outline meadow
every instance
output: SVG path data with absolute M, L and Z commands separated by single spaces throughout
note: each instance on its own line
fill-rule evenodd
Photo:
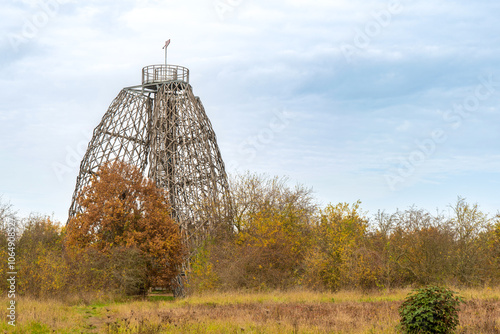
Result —
M 334 293 L 326 293 L 307 291 L 232 292 L 228 293 L 219 292 L 193 295 L 179 300 L 167 295 L 150 295 L 146 298 L 130 298 L 117 301 L 85 301 L 81 299 L 63 301 L 62 300 L 18 298 L 17 323 L 15 327 L 8 325 L 4 318 L 0 324 L 0 332 L 9 333 L 190 333 L 397 333 L 396 328 L 399 322 L 398 308 L 411 289 L 397 289 L 389 291 L 362 292 L 358 291 L 342 291 Z M 500 288 L 455 290 L 464 298 L 460 313 L 460 325 L 456 333 L 500 333 Z M 0 302 L 7 306 L 8 301 L 4 299 Z

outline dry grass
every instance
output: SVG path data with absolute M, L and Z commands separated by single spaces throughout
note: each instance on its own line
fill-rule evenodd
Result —
M 39 301 L 23 298 L 18 301 L 19 322 L 14 333 L 394 333 L 399 320 L 398 307 L 410 290 L 395 290 L 384 292 L 364 293 L 353 291 L 347 291 L 336 293 L 323 293 L 304 291 L 256 293 L 217 293 L 194 296 L 182 300 L 172 301 L 137 301 L 72 305 L 57 301 Z M 480 290 L 462 290 L 461 295 L 465 297 L 466 303 L 461 306 L 459 333 L 500 333 L 500 289 L 482 289 Z M 13 329 L 3 321 L 0 325 L 0 332 Z M 7 304 L 5 299 L 0 303 Z

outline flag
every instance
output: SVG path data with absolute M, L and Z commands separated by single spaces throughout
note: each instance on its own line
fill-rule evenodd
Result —
M 165 42 L 165 46 L 162 48 L 164 49 L 168 47 L 170 43 L 170 39 Z

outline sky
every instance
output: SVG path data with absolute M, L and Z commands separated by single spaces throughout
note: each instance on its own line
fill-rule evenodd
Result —
M 199 96 L 212 123 L 227 171 L 232 175 L 248 171 L 288 177 L 290 185 L 301 184 L 311 188 L 319 206 L 361 200 L 361 207 L 371 216 L 381 209 L 389 213 L 413 206 L 434 212 L 438 209 L 449 213 L 458 196 L 478 205 L 485 212 L 496 214 L 500 209 L 500 26 L 498 1 L 348 0 L 188 0 L 184 1 L 132 0 L 119 1 L 103 0 L 2 0 L 0 15 L 0 201 L 11 204 L 21 217 L 34 213 L 50 215 L 65 223 L 81 160 L 95 128 L 111 103 L 122 88 L 140 84 L 142 67 L 164 62 L 163 44 L 169 38 L 168 63 L 189 67 L 194 94 Z

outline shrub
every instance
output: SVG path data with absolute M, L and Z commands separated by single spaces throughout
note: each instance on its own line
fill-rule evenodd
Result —
M 455 296 L 453 291 L 443 287 L 429 286 L 424 288 L 414 290 L 414 293 L 409 295 L 402 304 L 399 309 L 400 317 L 400 330 L 404 333 L 418 333 L 422 334 L 429 333 L 452 333 L 459 322 L 458 317 L 459 305 L 462 301 L 461 297 Z

